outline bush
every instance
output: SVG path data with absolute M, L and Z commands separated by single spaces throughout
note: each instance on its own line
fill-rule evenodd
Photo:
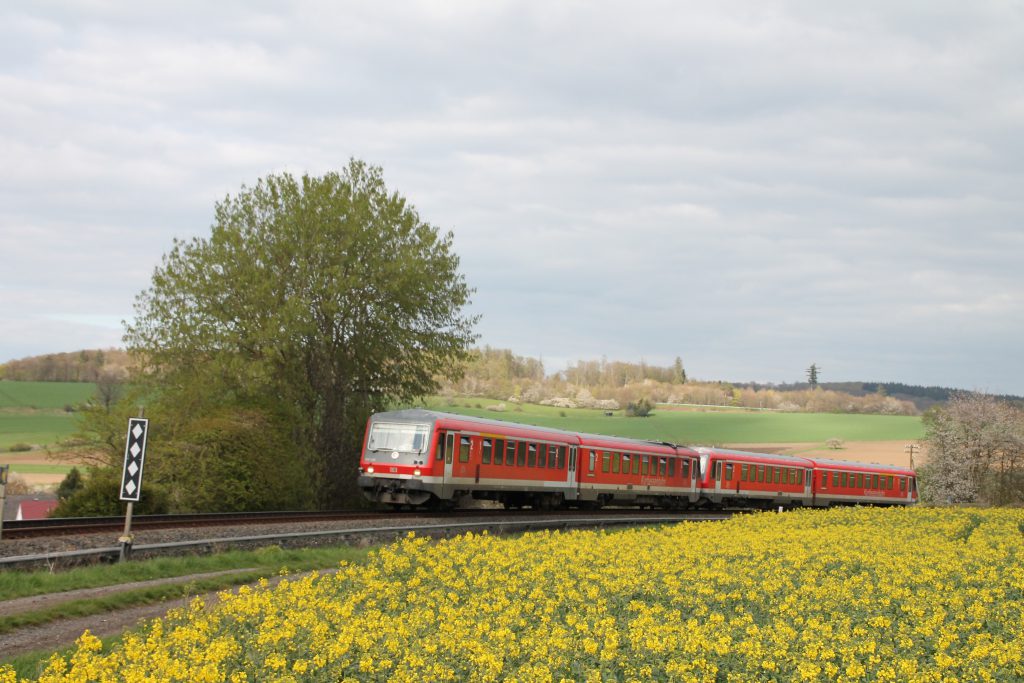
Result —
M 160 449 L 160 466 L 151 472 L 159 482 L 168 486 L 173 492 L 171 507 L 176 512 L 224 512 L 308 508 L 314 500 L 309 481 L 297 444 L 288 441 L 281 430 L 264 413 L 254 410 L 234 409 L 196 420 L 172 442 Z
M 59 485 L 56 491 L 57 496 L 61 500 L 65 500 L 69 498 L 85 485 L 80 472 L 77 467 L 73 467 Z
M 121 480 L 121 468 L 106 467 L 91 469 L 84 484 L 65 500 L 61 501 L 50 516 L 57 517 L 111 516 L 124 514 L 125 503 L 119 500 Z M 166 490 L 157 484 L 144 482 L 140 499 L 133 508 L 134 514 L 158 514 L 167 513 L 169 509 L 169 500 Z
M 30 451 L 33 449 L 32 445 L 23 442 L 19 442 L 11 445 L 9 449 L 10 452 L 23 452 Z
M 646 398 L 641 398 L 634 402 L 628 403 L 626 410 L 626 417 L 647 417 L 652 414 L 654 407 L 652 403 Z

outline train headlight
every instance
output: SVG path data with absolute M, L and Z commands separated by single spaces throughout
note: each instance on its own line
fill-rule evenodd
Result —
M 374 472 L 375 471 L 373 466 L 368 466 L 366 471 L 370 474 L 373 474 Z
M 419 468 L 415 468 L 413 473 L 415 477 L 416 476 L 421 476 L 421 471 Z

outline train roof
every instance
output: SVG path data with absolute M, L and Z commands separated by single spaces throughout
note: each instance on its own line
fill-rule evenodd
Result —
M 496 419 L 484 418 L 417 408 L 377 413 L 371 416 L 371 420 L 382 419 L 396 419 L 404 421 L 417 422 L 425 421 L 433 423 L 439 420 L 453 420 L 476 425 L 483 428 L 506 428 L 511 427 L 521 429 L 542 431 L 554 435 L 569 437 L 576 437 L 577 433 L 559 429 L 526 424 Z
M 789 455 L 754 452 L 713 447 L 705 447 L 696 447 L 695 450 L 702 454 L 725 456 L 734 456 L 736 457 L 757 460 L 761 462 L 769 462 L 791 466 L 797 466 L 810 467 L 813 463 L 808 459 L 802 457 Z
M 817 467 L 830 467 L 842 469 L 846 468 L 862 470 L 869 469 L 873 471 L 888 473 L 898 473 L 913 476 L 916 474 L 911 468 L 895 465 L 841 460 L 825 458 L 808 457 Z
M 416 408 L 378 413 L 371 416 L 371 420 L 384 419 L 393 419 L 412 422 L 427 422 L 434 423 L 439 420 L 450 420 L 462 422 L 485 428 L 507 430 L 511 428 L 515 430 L 542 432 L 547 435 L 582 441 L 582 442 L 600 446 L 605 445 L 626 450 L 632 448 L 657 446 L 662 448 L 692 450 L 685 446 L 677 446 L 667 443 L 625 437 L 576 432 L 497 419 L 476 417 Z

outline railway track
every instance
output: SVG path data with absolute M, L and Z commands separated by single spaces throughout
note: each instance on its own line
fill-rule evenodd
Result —
M 245 514 L 243 523 L 224 515 L 173 516 L 174 520 L 161 516 L 158 522 L 162 527 L 150 527 L 136 536 L 131 556 L 138 558 L 173 555 L 214 553 L 230 549 L 253 549 L 266 546 L 299 547 L 337 543 L 386 543 L 410 532 L 431 537 L 446 537 L 469 532 L 500 534 L 546 529 L 566 529 L 674 523 L 686 521 L 721 521 L 732 516 L 729 512 L 678 512 L 608 509 L 600 511 L 552 511 L 462 510 L 451 513 L 389 513 L 342 511 L 331 513 L 302 513 L 298 522 L 287 514 L 263 515 L 261 520 Z M 5 538 L 0 544 L 0 568 L 63 567 L 117 560 L 122 547 L 115 540 L 117 535 L 98 533 L 104 529 L 98 521 L 84 533 L 17 540 Z M 194 523 L 199 516 L 207 518 L 203 524 Z M 51 532 L 62 525 L 53 522 Z
M 407 520 L 411 518 L 443 516 L 447 518 L 471 517 L 527 517 L 539 515 L 558 516 L 559 511 L 487 509 L 460 509 L 442 513 L 421 510 L 401 512 L 364 510 L 312 511 L 286 511 L 231 513 L 208 513 L 132 516 L 132 532 L 147 530 L 223 526 L 241 526 L 259 524 L 283 524 L 307 522 L 354 521 L 365 520 L 372 521 Z M 88 533 L 115 533 L 124 529 L 124 516 L 56 518 L 4 521 L 2 539 L 21 539 L 73 535 Z M 622 515 L 623 510 L 611 508 L 584 513 L 590 516 Z M 666 514 L 664 510 L 631 510 L 629 514 Z M 583 514 L 577 511 L 563 511 L 566 515 Z
M 290 511 L 234 513 L 208 513 L 161 515 L 140 515 L 132 517 L 132 530 L 137 531 L 151 529 L 170 529 L 184 527 L 202 527 L 211 526 L 311 522 L 346 520 L 377 519 L 382 513 L 364 510 L 360 511 L 330 511 L 324 512 Z M 3 539 L 16 539 L 96 533 L 116 532 L 124 528 L 125 516 L 106 517 L 58 518 L 4 521 Z

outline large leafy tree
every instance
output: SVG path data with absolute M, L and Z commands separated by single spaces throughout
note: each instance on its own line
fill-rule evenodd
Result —
M 423 221 L 402 196 L 387 190 L 380 169 L 353 159 L 342 172 L 316 176 L 271 175 L 217 204 L 211 236 L 175 243 L 153 275 L 151 286 L 137 297 L 135 322 L 127 326 L 126 344 L 143 362 L 165 405 L 174 402 L 182 416 L 201 413 L 210 406 L 239 405 L 274 415 L 273 424 L 288 424 L 288 438 L 302 447 L 323 505 L 337 504 L 354 493 L 359 444 L 368 415 L 394 401 L 409 401 L 436 389 L 436 376 L 457 373 L 470 343 L 476 318 L 463 312 L 471 292 L 459 270 L 459 259 L 452 249 L 452 237 Z

